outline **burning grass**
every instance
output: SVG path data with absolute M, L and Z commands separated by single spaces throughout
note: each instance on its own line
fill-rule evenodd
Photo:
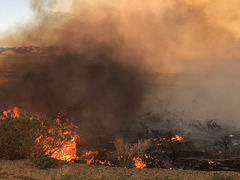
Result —
M 112 137 L 107 146 L 91 147 L 87 147 L 86 142 L 89 140 L 80 135 L 77 127 L 73 124 L 66 120 L 63 122 L 60 115 L 53 119 L 41 116 L 32 115 L 28 113 L 20 112 L 18 108 L 14 108 L 0 112 L 0 158 L 12 160 L 17 159 L 31 158 L 33 163 L 38 167 L 42 169 L 56 166 L 56 160 L 69 161 L 79 163 L 129 168 L 135 167 L 138 168 L 147 168 L 156 167 L 172 169 L 222 170 L 228 170 L 239 171 L 240 159 L 236 158 L 239 154 L 238 138 L 237 133 L 231 133 L 224 130 L 214 122 L 207 121 L 206 131 L 202 125 L 190 124 L 188 128 L 199 127 L 207 139 L 195 139 L 194 141 L 192 136 L 187 136 L 182 133 L 177 131 L 165 132 L 154 130 L 140 133 L 134 141 L 127 141 L 121 138 L 116 138 Z M 97 135 L 95 141 L 97 142 Z
M 95 151 L 89 151 L 81 147 L 85 140 L 76 133 L 77 127 L 70 123 L 61 124 L 61 117 L 59 116 L 54 120 L 46 117 L 42 117 L 22 112 L 16 107 L 12 109 L 0 111 L 0 158 L 12 160 L 14 159 L 33 158 L 32 162 L 38 167 L 43 168 L 52 167 L 56 165 L 54 159 L 59 160 L 80 162 L 81 163 L 114 166 L 143 168 L 147 166 L 142 159 L 150 144 L 150 140 L 140 140 L 136 143 L 129 144 L 122 139 L 116 139 L 113 143 L 115 147 L 115 152 Z
M 42 169 L 55 166 L 56 162 L 54 159 L 58 160 L 71 161 L 89 164 L 93 164 L 113 166 L 130 167 L 144 168 L 146 165 L 140 157 L 144 155 L 145 151 L 149 148 L 150 140 L 144 140 L 137 143 L 130 144 L 121 139 L 116 139 L 113 144 L 115 145 L 116 150 L 115 152 L 95 151 L 89 151 L 81 147 L 85 141 L 76 133 L 77 127 L 70 123 L 66 123 L 62 124 L 59 116 L 54 120 L 46 117 L 42 117 L 26 113 L 20 112 L 18 108 L 14 106 L 14 108 L 0 112 L 0 158 L 12 160 L 16 159 L 33 158 L 32 162 L 38 167 Z

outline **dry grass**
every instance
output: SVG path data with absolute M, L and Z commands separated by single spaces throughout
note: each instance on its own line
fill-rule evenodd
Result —
M 138 143 L 132 144 L 130 144 L 126 142 L 121 138 L 119 138 L 114 141 L 114 145 L 116 150 L 116 155 L 119 157 L 135 157 L 135 156 L 139 157 L 143 155 L 148 149 L 150 145 L 150 140 L 139 140 Z
M 167 176 L 169 180 L 212 180 L 213 176 L 216 180 L 221 180 L 223 179 L 216 179 L 215 173 L 217 173 L 220 178 L 224 177 L 224 180 L 228 177 L 232 178 L 236 180 L 240 179 L 240 173 L 235 172 L 209 172 L 203 171 L 181 170 L 173 170 L 154 168 L 148 168 L 142 169 L 130 168 L 132 169 L 111 167 L 89 165 L 76 163 L 58 162 L 58 167 L 42 170 L 33 166 L 29 160 L 20 160 L 12 161 L 0 160 L 0 179 L 11 180 L 25 179 L 38 180 L 57 180 L 66 179 L 73 180 L 79 179 L 90 180 L 101 180 L 99 179 L 108 180 L 116 180 L 120 179 L 125 180 L 164 180 Z

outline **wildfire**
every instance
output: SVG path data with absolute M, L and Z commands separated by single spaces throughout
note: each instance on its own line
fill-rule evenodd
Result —
M 138 158 L 133 158 L 133 160 L 135 164 L 136 168 L 145 168 L 146 166 L 146 165 L 141 158 L 137 157 Z
M 51 156 L 53 158 L 60 160 L 70 161 L 77 158 L 76 152 L 77 152 L 76 146 L 77 142 L 77 139 L 79 139 L 79 136 L 78 135 L 74 135 L 71 140 L 67 142 L 60 148 L 55 151 Z
M 177 135 L 176 136 L 171 138 L 172 141 L 182 141 L 183 139 L 181 136 Z
M 1 119 L 5 119 L 10 117 L 17 118 L 21 117 L 28 118 L 29 122 L 37 124 L 37 128 L 35 136 L 36 137 L 35 141 L 38 149 L 39 146 L 43 153 L 44 152 L 46 156 L 59 160 L 67 161 L 71 161 L 75 160 L 83 163 L 90 164 L 101 165 L 116 166 L 116 164 L 104 159 L 98 159 L 99 152 L 95 151 L 90 151 L 84 150 L 79 153 L 77 146 L 80 141 L 86 141 L 78 135 L 75 130 L 77 127 L 73 124 L 68 122 L 63 124 L 61 122 L 61 118 L 60 114 L 55 120 L 49 119 L 51 123 L 49 125 L 45 119 L 38 116 L 25 115 L 24 113 L 20 113 L 19 108 L 15 107 L 13 109 L 9 109 L 2 112 Z M 144 168 L 148 165 L 153 165 L 153 162 L 144 162 L 145 159 L 148 159 L 152 161 L 156 161 L 156 157 L 144 153 L 142 157 L 131 152 L 127 157 L 119 156 L 118 161 L 122 158 L 126 158 L 137 168 Z M 182 141 L 183 139 L 180 135 L 176 135 L 172 138 L 166 137 L 161 137 L 150 139 L 155 142 L 156 142 L 157 146 L 163 146 L 165 142 L 171 142 Z M 166 155 L 167 151 L 166 150 L 162 150 L 161 153 Z M 210 165 L 215 162 L 209 162 Z M 130 147 L 130 145 L 127 146 Z M 111 153 L 114 154 L 114 152 Z
M 76 128 L 71 122 L 69 125 L 65 124 L 66 128 L 64 132 L 61 131 L 63 130 L 59 130 L 58 134 L 62 134 L 62 133 L 67 136 L 70 136 L 70 139 L 62 144 L 62 142 L 60 141 L 56 142 L 57 147 L 56 148 L 48 149 L 45 154 L 48 155 L 50 154 L 51 157 L 59 160 L 70 161 L 77 158 L 76 152 L 77 154 L 77 147 L 76 149 L 77 143 L 77 141 L 81 138 L 75 132 L 71 131 L 71 129 Z M 52 141 L 51 137 L 49 137 L 45 140 L 47 141 L 44 141 L 43 146 L 49 148 L 47 145 L 47 143 Z M 56 121 L 60 126 L 60 119 L 58 118 L 57 117 Z M 51 133 L 55 131 L 55 129 L 49 129 L 49 133 Z M 39 138 L 43 138 L 40 136 L 37 140 L 39 143 Z
M 85 152 L 86 153 L 82 156 L 84 157 L 87 164 L 92 164 L 94 161 L 94 156 L 98 154 L 98 152 L 96 151 L 89 151 Z
M 61 160 L 70 161 L 77 158 L 76 152 L 77 152 L 76 146 L 77 144 L 77 140 L 81 139 L 80 138 L 75 132 L 71 131 L 71 129 L 76 128 L 72 123 L 67 123 L 69 124 L 64 124 L 65 129 L 58 129 L 54 127 L 49 129 L 48 130 L 48 134 L 51 134 L 55 136 L 46 137 L 43 137 L 41 133 L 40 133 L 39 137 L 36 138 L 36 142 L 39 143 L 45 152 L 46 155 L 56 159 Z M 10 109 L 3 111 L 3 117 L 1 117 L 1 119 L 5 119 L 9 116 L 15 118 L 19 118 L 20 116 L 20 109 L 17 107 L 12 108 L 14 109 Z M 54 142 L 56 138 L 57 134 L 62 134 L 67 137 L 67 136 L 70 137 L 65 140 L 66 141 L 59 140 L 56 142 Z M 58 127 L 62 127 L 62 125 L 60 122 L 60 117 L 56 118 L 56 123 L 60 126 Z M 40 117 L 36 118 L 39 120 L 42 127 L 46 127 L 44 123 L 40 121 Z M 49 144 L 53 143 L 53 142 L 57 144 L 53 147 Z M 29 117 L 29 121 L 30 119 L 32 122 L 33 117 Z
M 3 119 L 8 116 L 9 113 L 11 113 L 11 117 L 15 117 L 13 118 L 21 116 L 20 115 L 19 111 L 20 111 L 18 107 L 14 107 L 13 109 L 10 109 L 3 111 L 3 115 L 5 116 Z
M 211 165 L 215 163 L 214 161 L 209 161 L 208 164 Z

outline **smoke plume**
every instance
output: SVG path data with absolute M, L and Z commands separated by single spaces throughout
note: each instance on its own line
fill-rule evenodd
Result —
M 43 64 L 36 69 L 23 71 L 19 78 L 2 86 L 2 101 L 12 104 L 19 104 L 28 109 L 49 114 L 53 114 L 64 109 L 71 114 L 71 118 L 84 128 L 102 129 L 133 129 L 136 119 L 143 108 L 157 111 L 161 108 L 160 104 L 165 100 L 168 104 L 167 108 L 174 110 L 185 110 L 189 112 L 189 118 L 209 117 L 238 119 L 240 115 L 237 109 L 239 105 L 238 67 L 239 51 L 239 14 L 237 10 L 240 5 L 237 0 L 231 0 L 227 2 L 223 0 L 206 1 L 180 0 L 166 0 L 162 1 L 156 0 L 147 1 L 139 0 L 126 1 L 94 0 L 90 1 L 80 0 L 73 0 L 68 12 L 59 11 L 55 8 L 60 1 L 41 0 L 37 1 L 31 0 L 31 7 L 34 13 L 30 21 L 13 29 L 9 29 L 0 40 L 2 46 L 23 46 L 32 45 L 48 47 L 54 47 L 44 60 Z

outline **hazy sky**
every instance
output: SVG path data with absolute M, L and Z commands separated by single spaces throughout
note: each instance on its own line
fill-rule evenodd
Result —
M 9 26 L 14 24 L 18 22 L 26 21 L 31 15 L 31 11 L 29 5 L 29 0 L 0 0 L 0 30 L 6 29 Z
M 28 20 L 31 17 L 32 13 L 31 9 L 30 8 L 30 0 L 0 0 L 0 31 L 3 30 L 7 29 L 10 26 L 12 26 L 17 23 L 21 23 Z M 58 2 L 55 8 L 58 10 L 67 10 L 69 6 L 69 5 L 72 0 L 56 0 L 54 1 Z M 48 1 L 50 0 L 45 0 Z

